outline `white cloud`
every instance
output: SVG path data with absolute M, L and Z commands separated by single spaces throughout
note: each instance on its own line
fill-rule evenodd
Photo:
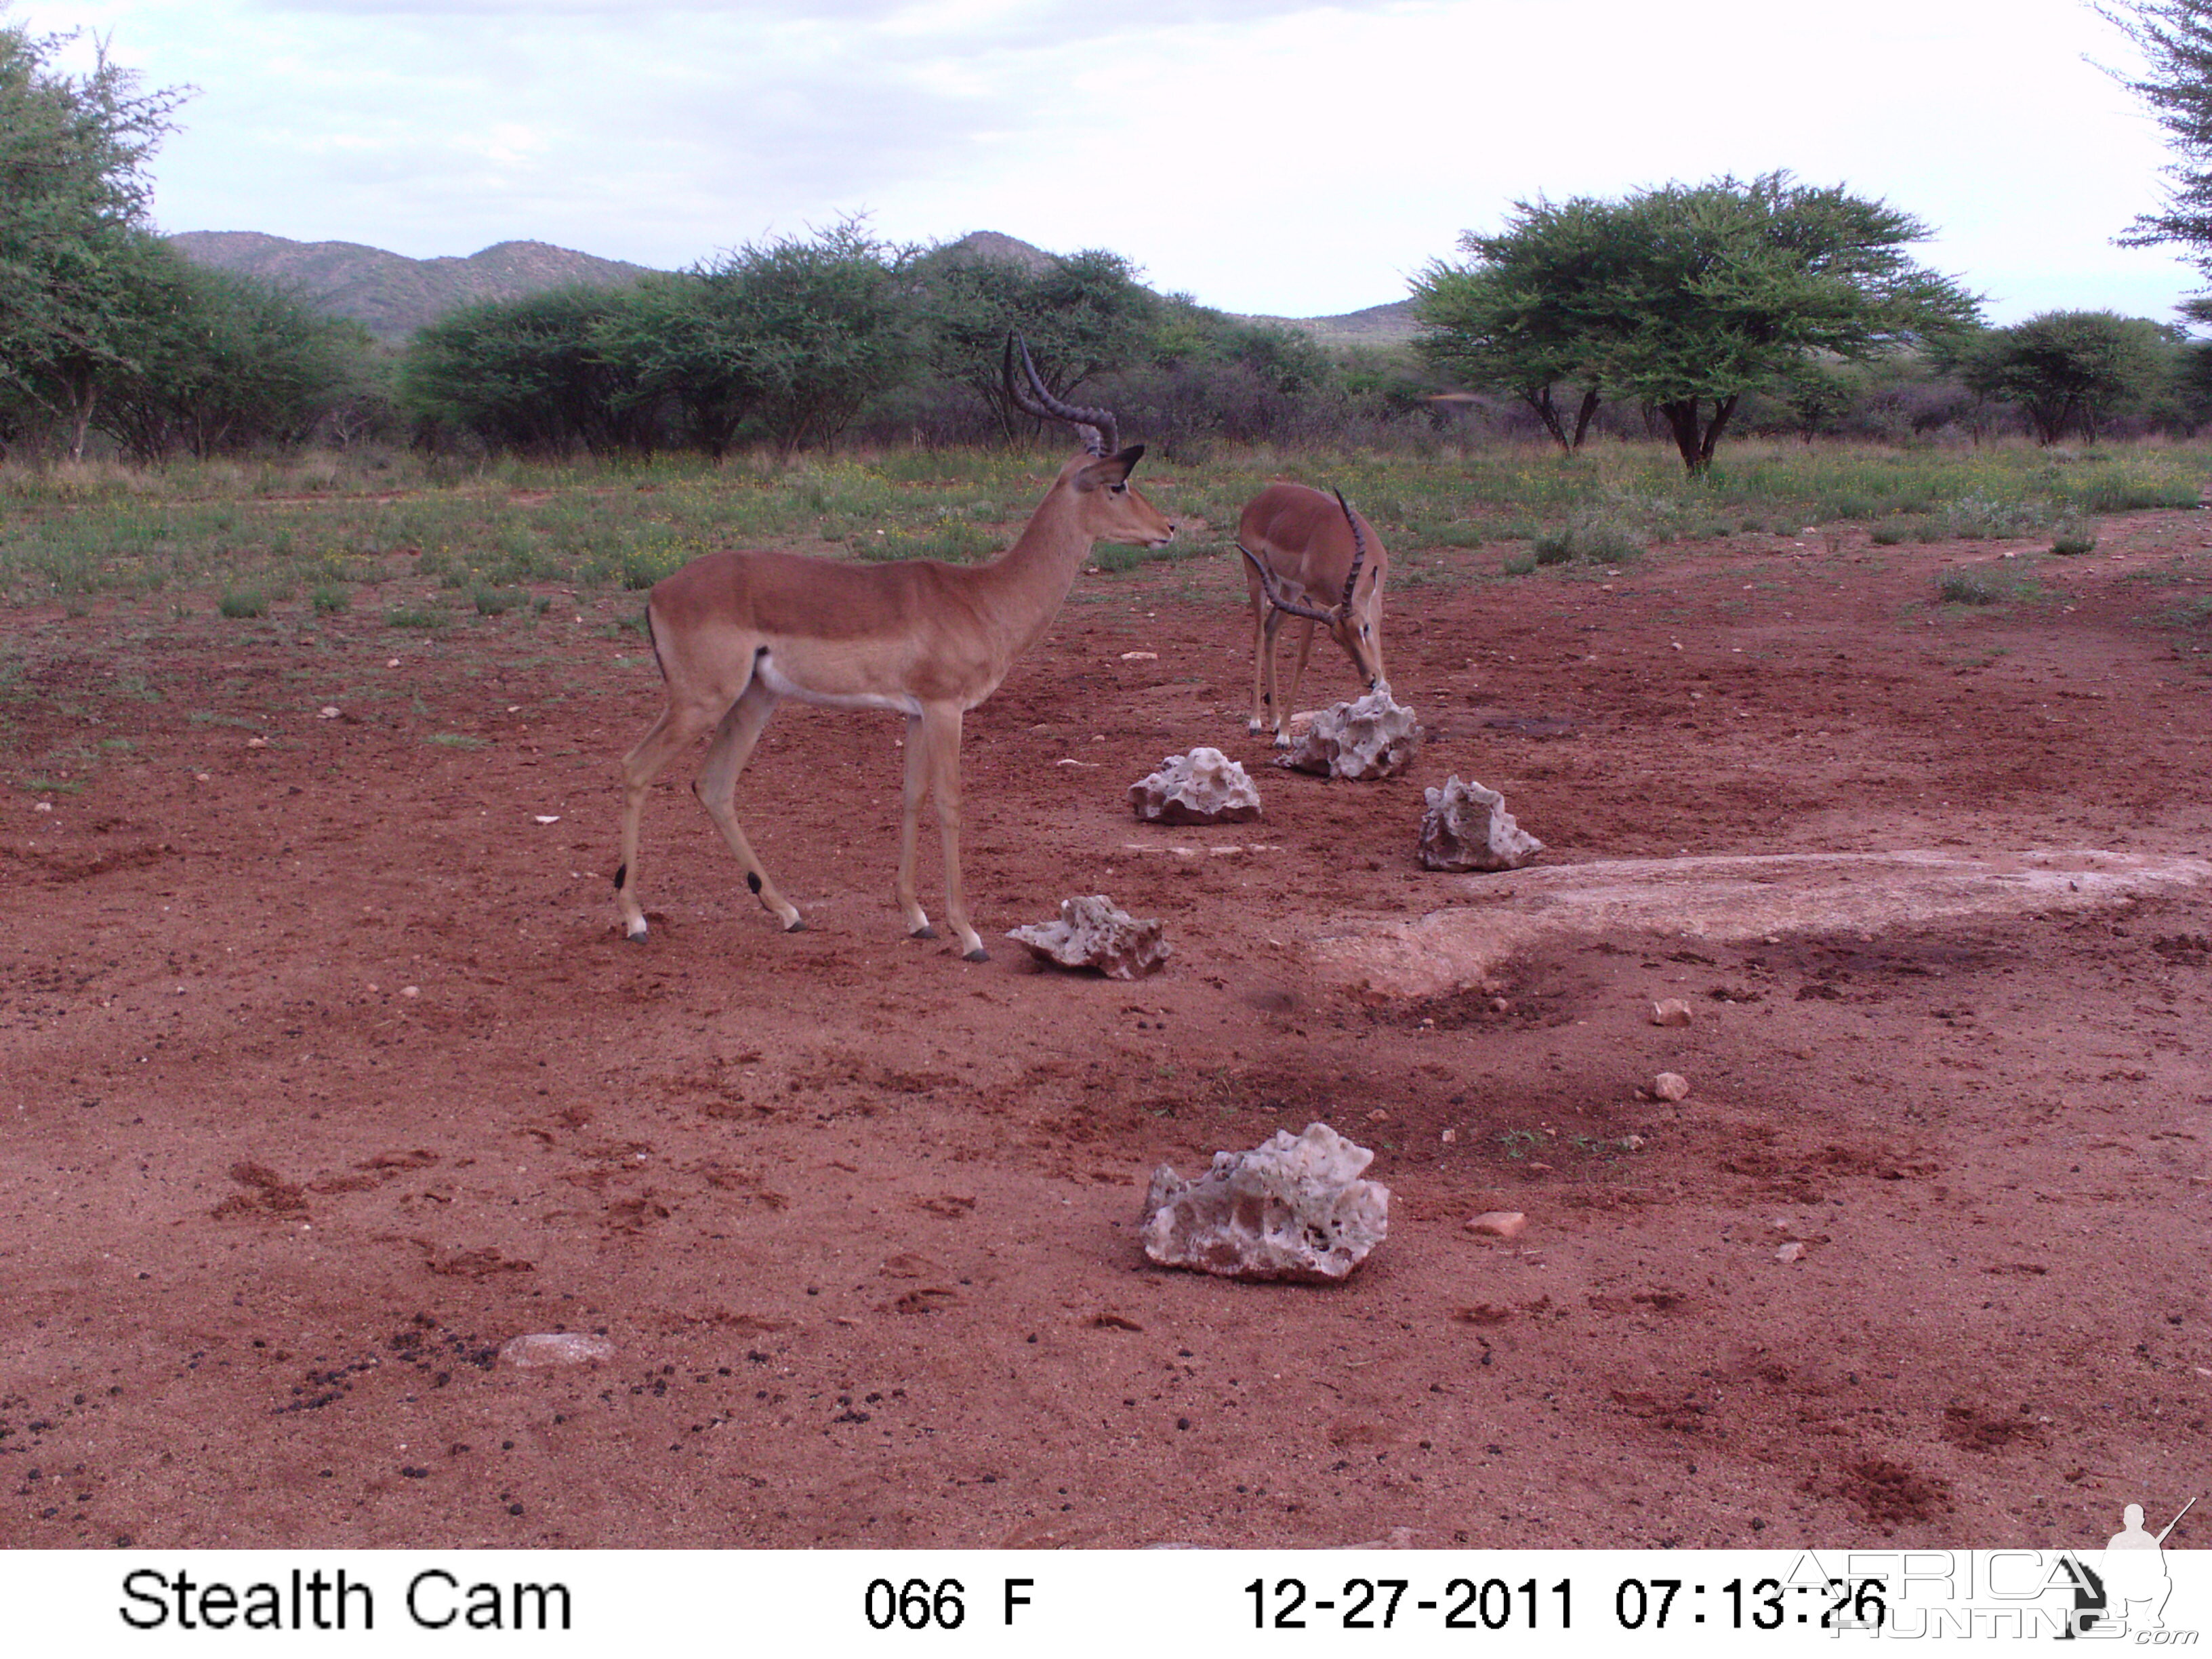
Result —
M 1516 197 L 1613 194 L 1648 183 L 1778 168 L 1881 196 L 1941 228 L 1924 257 L 1992 295 L 2005 316 L 2055 305 L 2108 305 L 2160 315 L 2194 279 L 2166 253 L 2113 248 L 2110 239 L 2159 198 L 2160 132 L 2082 53 L 2124 57 L 2116 33 L 2075 0 L 1859 0 L 1850 12 L 1706 0 L 1692 16 L 1641 0 L 1584 0 L 1572 9 L 1494 0 L 1316 6 L 1292 0 L 1187 0 L 1139 11 L 1026 0 L 846 0 L 634 6 L 599 0 L 84 0 L 72 10 L 30 8 L 33 27 L 92 26 L 152 82 L 202 88 L 155 167 L 162 224 L 363 241 L 414 254 L 464 253 L 507 237 L 535 237 L 654 265 L 680 265 L 737 243 L 867 209 L 887 235 L 925 241 L 994 228 L 1057 249 L 1103 245 L 1136 258 L 1156 283 L 1234 309 L 1310 315 L 1387 301 L 1467 227 L 1496 225 Z

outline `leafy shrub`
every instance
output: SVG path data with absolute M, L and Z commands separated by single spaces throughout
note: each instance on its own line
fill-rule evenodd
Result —
M 2005 592 L 1984 574 L 1978 570 L 1955 568 L 1939 574 L 1936 584 L 1940 598 L 1949 603 L 1980 605 L 1997 603 L 2007 596 Z
M 350 598 L 349 591 L 343 587 L 334 584 L 325 584 L 316 587 L 310 595 L 313 610 L 319 615 L 333 615 L 349 610 Z
M 223 593 L 219 602 L 220 613 L 227 618 L 241 619 L 263 617 L 268 613 L 269 601 L 267 594 L 260 588 L 248 587 L 228 590 Z
M 2051 550 L 2053 554 L 2063 556 L 2083 555 L 2093 551 L 2098 543 L 2097 526 L 2093 520 L 2078 517 L 2068 517 L 2060 520 L 2055 528 Z
M 1925 523 L 1923 539 L 2011 539 L 2037 535 L 2051 526 L 2058 514 L 2054 503 L 2042 499 L 2005 501 L 1979 494 L 1971 494 L 1941 505 Z
M 1534 556 L 1538 564 L 1558 565 L 1577 558 L 1592 562 L 1613 563 L 1636 558 L 1644 551 L 1643 544 L 1625 523 L 1605 514 L 1577 514 L 1562 527 L 1540 533 L 1533 541 Z
M 526 604 L 530 597 L 520 588 L 505 588 L 480 585 L 473 589 L 472 599 L 477 614 L 487 616 L 499 616 Z

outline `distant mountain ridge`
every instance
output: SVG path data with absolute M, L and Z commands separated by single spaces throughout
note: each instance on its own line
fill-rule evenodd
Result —
M 447 312 L 478 301 L 514 299 L 566 286 L 621 287 L 648 274 L 647 268 L 533 241 L 504 241 L 464 258 L 416 259 L 363 245 L 337 241 L 305 243 L 253 232 L 191 232 L 171 236 L 167 240 L 194 263 L 282 282 L 318 310 L 356 320 L 379 338 L 398 342 Z
M 273 280 L 288 286 L 317 310 L 356 320 L 380 339 L 397 343 L 451 310 L 484 301 L 511 300 L 567 286 L 623 287 L 650 273 L 649 268 L 531 240 L 504 241 L 464 258 L 416 259 L 368 246 L 342 241 L 301 242 L 258 232 L 200 232 L 175 234 L 167 240 L 195 263 Z M 1410 343 L 1415 331 L 1411 301 L 1399 301 L 1338 316 L 1304 319 L 1252 315 L 1246 319 L 1299 330 L 1327 343 L 1387 346 Z M 1035 271 L 1054 256 L 1013 236 L 976 230 L 948 246 L 972 259 L 1016 262 Z
M 1326 344 L 1346 344 L 1376 347 L 1410 344 L 1419 332 L 1413 300 L 1408 299 L 1364 308 L 1349 313 L 1305 319 L 1254 315 L 1247 318 L 1249 321 L 1275 325 L 1306 332 Z

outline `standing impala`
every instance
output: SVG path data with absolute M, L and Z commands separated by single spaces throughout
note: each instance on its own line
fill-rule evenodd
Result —
M 648 933 L 636 885 L 640 815 L 653 781 L 678 753 L 710 730 L 714 733 L 693 789 L 744 868 L 748 886 L 790 932 L 803 921 L 769 878 L 734 815 L 735 784 L 778 700 L 787 696 L 834 709 L 891 709 L 907 715 L 903 815 L 896 896 L 912 937 L 937 938 L 915 893 L 918 821 L 924 794 L 934 793 L 943 839 L 947 918 L 968 961 L 988 959 L 963 899 L 958 856 L 960 816 L 958 757 L 963 714 L 996 690 L 1016 658 L 1044 633 L 1097 540 L 1159 546 L 1173 538 L 1176 526 L 1126 482 L 1144 447 L 1121 449 L 1112 412 L 1070 405 L 1047 392 L 1024 345 L 1010 337 L 1004 365 L 1009 396 L 1027 412 L 1073 425 L 1085 450 L 1067 461 L 1012 547 L 991 564 L 972 568 L 921 560 L 862 566 L 774 551 L 720 551 L 702 556 L 653 586 L 647 611 L 649 634 L 669 691 L 669 706 L 624 760 L 625 802 L 616 886 L 625 935 L 641 941 Z M 1017 349 L 1029 390 L 1013 374 Z
M 1370 691 L 1385 680 L 1382 642 L 1382 598 L 1388 568 L 1388 553 L 1376 532 L 1343 499 L 1303 485 L 1276 482 L 1248 503 L 1240 517 L 1237 544 L 1247 563 L 1248 593 L 1254 619 L 1255 691 L 1248 732 L 1256 735 L 1273 730 L 1274 747 L 1289 747 L 1287 726 L 1319 623 L 1344 649 Z M 1286 614 L 1304 619 L 1288 694 L 1279 696 L 1275 669 L 1276 635 Z M 1304 596 L 1338 594 L 1335 604 L 1324 609 Z M 1364 568 L 1370 579 L 1359 594 Z

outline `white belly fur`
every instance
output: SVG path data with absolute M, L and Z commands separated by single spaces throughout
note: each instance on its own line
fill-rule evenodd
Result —
M 756 677 L 777 696 L 793 699 L 816 706 L 844 710 L 882 709 L 919 716 L 921 707 L 915 698 L 906 694 L 842 693 L 819 691 L 793 680 L 781 672 L 771 655 L 757 659 L 754 670 Z

